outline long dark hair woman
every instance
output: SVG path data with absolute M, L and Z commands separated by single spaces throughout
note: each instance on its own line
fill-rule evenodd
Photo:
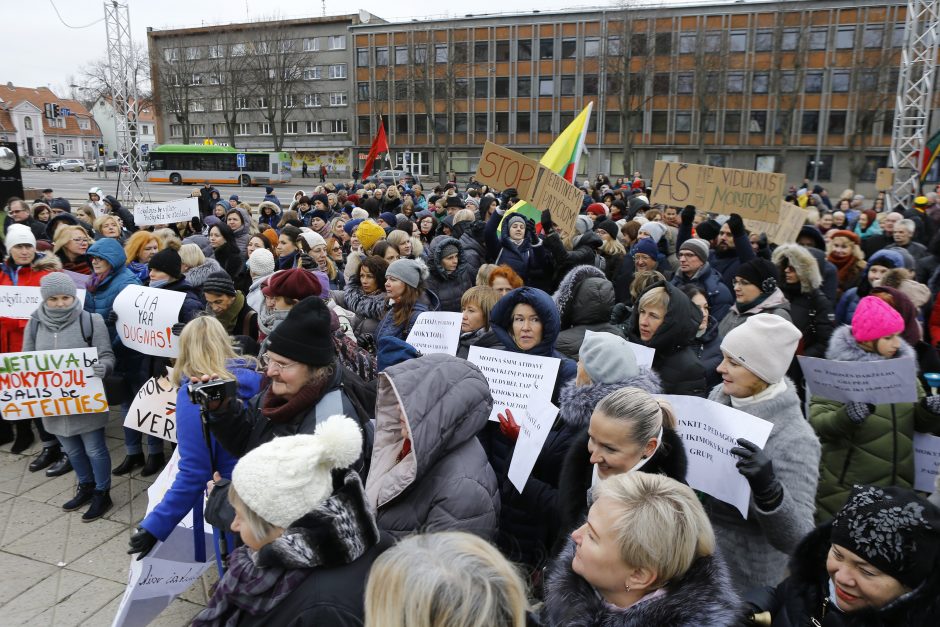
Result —
M 438 297 L 426 288 L 426 280 L 428 276 L 428 269 L 424 263 L 418 260 L 400 259 L 390 264 L 386 272 L 385 290 L 392 304 L 391 308 L 379 324 L 375 332 L 376 343 L 382 337 L 387 335 L 397 337 L 403 340 L 407 337 L 419 314 L 425 311 L 436 311 L 439 307 Z
M 244 270 L 244 259 L 238 247 L 234 233 L 227 224 L 216 224 L 211 227 L 208 234 L 208 238 L 213 251 L 212 255 L 223 269 L 236 281 Z

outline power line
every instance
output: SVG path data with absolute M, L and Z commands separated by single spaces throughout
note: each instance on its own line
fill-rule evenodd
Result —
M 74 26 L 69 24 L 65 22 L 56 6 L 53 1 L 54 0 L 49 0 L 58 18 L 62 24 L 68 28 L 78 30 L 87 28 L 95 25 L 103 21 L 106 18 L 102 18 L 95 21 L 86 25 L 80 26 Z

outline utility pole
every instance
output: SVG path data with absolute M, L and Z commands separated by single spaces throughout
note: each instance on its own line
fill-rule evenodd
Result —
M 138 129 L 138 113 L 140 106 L 137 91 L 137 67 L 130 26 L 128 4 L 117 0 L 107 0 L 104 4 L 111 91 L 111 101 L 115 114 L 115 120 L 118 168 L 118 196 L 122 201 L 131 203 L 143 200 L 144 194 L 141 188 L 142 174 L 140 162 L 140 149 Z

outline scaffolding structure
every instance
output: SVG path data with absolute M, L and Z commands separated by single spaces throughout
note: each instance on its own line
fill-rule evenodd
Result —
M 929 128 L 935 78 L 935 68 L 940 40 L 940 0 L 908 0 L 906 13 L 905 42 L 902 49 L 889 166 L 895 170 L 895 183 L 891 191 L 891 207 L 899 205 L 909 209 L 914 196 L 919 194 L 921 166 Z
M 122 202 L 132 203 L 144 200 L 144 192 L 141 186 L 143 180 L 138 125 L 138 116 L 140 105 L 137 91 L 136 60 L 131 33 L 128 4 L 117 0 L 109 0 L 104 3 L 107 51 L 112 105 L 114 109 L 116 133 L 119 187 L 116 194 Z

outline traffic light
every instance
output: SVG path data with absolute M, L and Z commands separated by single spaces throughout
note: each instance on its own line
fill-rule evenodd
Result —
M 52 154 L 58 155 L 58 145 L 57 143 L 53 143 L 52 146 Z
M 52 106 L 53 112 L 53 117 L 57 119 L 60 115 L 60 108 L 58 104 L 54 103 Z
M 105 148 L 104 144 L 99 144 L 98 147 L 98 155 L 102 157 L 106 156 L 105 155 Z

